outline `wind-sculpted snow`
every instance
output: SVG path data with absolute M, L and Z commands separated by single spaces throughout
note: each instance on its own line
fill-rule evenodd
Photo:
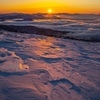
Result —
M 79 41 L 66 39 L 57 38 L 40 35 L 30 34 L 26 34 L 18 33 L 14 32 L 0 31 L 0 99 L 5 100 L 58 100 L 100 100 L 100 44 L 99 42 L 95 43 Z M 90 29 L 88 30 L 92 30 L 94 29 Z
M 8 49 L 1 48 L 0 51 L 0 72 L 3 73 L 3 72 L 6 73 L 24 73 L 25 71 L 25 73 L 29 71 L 29 66 L 23 63 L 23 61 L 20 57 L 15 55 L 15 53 L 7 50 Z

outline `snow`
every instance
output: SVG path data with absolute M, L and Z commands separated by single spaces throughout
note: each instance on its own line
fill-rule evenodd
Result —
M 2 48 L 0 50 L 0 71 L 3 72 L 10 73 L 23 72 L 28 72 L 29 70 L 28 71 L 29 67 L 27 65 L 23 64 L 23 60 L 18 56 L 14 54 L 16 53 L 6 50 L 8 49 Z
M 3 100 L 56 100 L 100 100 L 100 44 L 99 42 L 95 43 L 79 41 L 67 39 L 56 38 L 38 35 L 31 34 L 17 33 L 4 31 L 0 31 L 0 98 Z M 87 29 L 90 31 L 94 31 L 94 29 Z

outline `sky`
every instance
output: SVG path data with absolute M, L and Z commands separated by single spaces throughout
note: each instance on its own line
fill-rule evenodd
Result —
M 85 13 L 100 14 L 100 0 L 0 0 L 0 13 L 12 13 L 16 12 L 23 13 L 46 13 L 48 9 L 50 9 L 51 8 L 54 14 L 55 13 Z

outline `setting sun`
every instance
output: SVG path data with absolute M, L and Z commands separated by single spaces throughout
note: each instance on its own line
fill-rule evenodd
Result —
M 23 13 L 48 13 L 46 12 L 51 13 L 86 13 L 84 14 L 88 13 L 86 14 L 92 13 L 99 14 L 100 12 L 100 0 L 24 0 L 24 3 L 23 0 L 0 0 L 0 13 L 11 13 L 16 12 L 20 13 L 18 12 Z M 52 10 L 53 8 L 53 12 Z
M 48 9 L 48 13 L 52 13 L 52 9 Z

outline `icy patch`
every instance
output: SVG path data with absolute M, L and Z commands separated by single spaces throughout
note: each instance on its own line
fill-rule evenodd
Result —
M 10 73 L 14 73 L 18 72 L 16 73 L 22 72 L 20 73 L 25 73 L 29 71 L 29 66 L 26 65 L 26 63 L 25 65 L 23 61 L 19 56 L 15 55 L 15 53 L 11 51 L 8 51 L 8 50 L 4 48 L 0 48 L 0 71 L 3 72 Z

